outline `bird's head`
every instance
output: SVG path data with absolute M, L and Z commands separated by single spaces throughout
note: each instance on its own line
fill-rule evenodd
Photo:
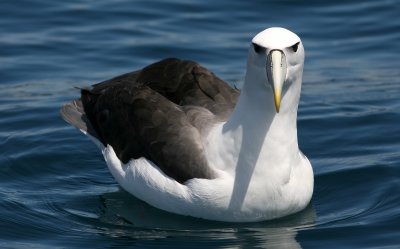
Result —
M 279 113 L 281 105 L 281 100 L 292 84 L 296 83 L 301 84 L 301 80 L 304 63 L 304 48 L 300 39 L 296 34 L 284 28 L 272 27 L 274 28 L 269 28 L 259 33 L 252 39 L 252 43 L 249 51 L 248 68 L 257 72 L 258 82 L 263 81 L 265 87 L 272 89 L 275 104 L 276 112 Z

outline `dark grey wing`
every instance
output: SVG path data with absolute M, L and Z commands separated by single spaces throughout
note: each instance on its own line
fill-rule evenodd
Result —
M 214 172 L 210 169 L 204 156 L 204 152 L 199 132 L 191 124 L 185 113 L 175 104 L 151 89 L 145 86 L 135 86 L 116 89 L 113 91 L 107 91 L 102 95 L 97 98 L 96 105 L 92 111 L 99 130 L 100 137 L 108 144 L 112 145 L 121 161 L 125 163 L 134 158 L 145 157 L 153 162 L 166 174 L 179 182 L 183 182 L 192 178 L 214 178 Z
M 167 59 L 151 65 L 139 71 L 123 75 L 107 81 L 94 85 L 90 88 L 81 90 L 81 99 L 84 109 L 84 113 L 100 141 L 105 145 L 110 144 L 121 161 L 125 163 L 133 158 L 145 157 L 158 165 L 163 172 L 180 182 L 195 178 L 213 178 L 215 173 L 207 164 L 201 139 L 210 124 L 226 119 L 232 111 L 239 93 L 214 75 L 194 62 L 171 59 Z

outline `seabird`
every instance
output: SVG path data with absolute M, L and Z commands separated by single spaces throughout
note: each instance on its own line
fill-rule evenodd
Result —
M 273 27 L 258 33 L 252 40 L 248 53 L 245 81 L 240 92 L 195 62 L 170 58 L 162 60 L 139 70 L 81 89 L 81 97 L 63 106 L 60 112 L 64 119 L 90 137 L 100 148 L 110 171 L 121 187 L 138 198 L 157 208 L 174 213 L 218 221 L 241 222 L 262 221 L 281 217 L 298 212 L 307 206 L 312 196 L 313 188 L 313 172 L 310 162 L 299 149 L 297 135 L 297 111 L 301 89 L 304 60 L 304 47 L 299 37 L 288 29 Z

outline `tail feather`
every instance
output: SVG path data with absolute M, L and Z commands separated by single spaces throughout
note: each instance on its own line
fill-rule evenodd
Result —
M 80 99 L 76 99 L 68 103 L 64 104 L 60 110 L 61 117 L 67 122 L 78 129 L 82 130 L 83 131 L 100 140 L 100 138 L 94 129 L 86 115 Z

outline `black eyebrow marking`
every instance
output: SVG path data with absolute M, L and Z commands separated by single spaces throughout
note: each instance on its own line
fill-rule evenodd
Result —
M 299 42 L 296 43 L 290 47 L 294 52 L 297 52 L 299 44 L 301 43 Z
M 255 43 L 252 43 L 253 47 L 255 52 L 257 53 L 261 52 L 264 48 L 261 46 Z

